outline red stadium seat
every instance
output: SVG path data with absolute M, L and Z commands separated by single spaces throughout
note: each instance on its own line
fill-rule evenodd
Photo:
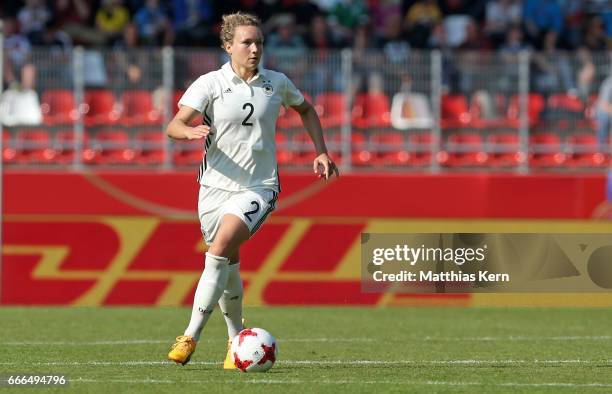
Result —
M 2 130 L 2 159 L 4 163 L 13 163 L 16 158 L 16 152 L 11 135 L 11 133 L 7 130 Z
M 286 108 L 281 106 L 278 120 L 277 125 L 280 129 L 287 130 L 297 128 L 302 126 L 301 116 L 294 110 L 290 108 Z
M 51 161 L 55 156 L 56 153 L 51 143 L 51 139 L 48 132 L 42 129 L 35 129 L 31 130 L 25 130 L 17 132 L 16 137 L 16 161 L 20 163 L 43 163 Z
M 476 166 L 485 164 L 487 162 L 488 156 L 485 151 L 484 153 L 482 139 L 479 133 L 468 132 L 466 133 L 458 133 L 450 135 L 448 138 L 446 146 L 446 154 L 440 155 L 441 164 L 448 166 Z
M 525 155 L 520 152 L 519 137 L 516 132 L 508 132 L 506 133 L 499 133 L 488 135 L 487 142 L 489 151 L 488 154 L 489 164 L 496 167 L 515 166 L 519 164 L 525 160 Z
M 135 135 L 134 156 L 134 161 L 139 164 L 150 164 L 154 165 L 163 163 L 165 155 L 164 145 L 167 137 L 161 129 L 157 131 L 149 132 L 140 132 Z
M 309 134 L 306 132 L 300 132 L 295 134 L 292 138 L 292 146 L 293 156 L 291 161 L 295 165 L 301 166 L 305 166 L 311 164 L 315 157 L 315 153 L 314 146 L 311 139 Z
M 43 115 L 43 122 L 47 125 L 64 125 L 73 123 L 78 118 L 78 114 L 74 99 L 73 92 L 69 90 L 47 90 L 42 93 L 41 102 L 41 111 Z
M 608 158 L 604 153 L 599 152 L 597 138 L 592 134 L 581 133 L 581 134 L 572 135 L 568 137 L 567 142 L 569 152 L 567 159 L 569 165 L 580 167 L 603 167 L 608 165 Z
M 376 165 L 406 165 L 410 159 L 410 155 L 406 148 L 406 146 L 403 135 L 399 132 L 389 132 L 376 134 L 372 138 L 373 145 L 376 150 L 372 163 Z
M 131 162 L 134 158 L 135 154 L 131 146 L 128 134 L 122 130 L 104 130 L 96 133 L 95 138 L 96 142 L 92 149 L 96 150 L 94 154 L 90 156 L 89 151 L 86 149 L 84 159 L 89 163 L 98 164 L 123 164 Z
M 275 135 L 276 150 L 277 162 L 280 165 L 286 165 L 290 163 L 293 156 L 293 152 L 289 149 L 287 136 L 283 133 L 277 131 Z
M 351 156 L 352 164 L 358 166 L 366 166 L 371 164 L 374 155 L 371 151 L 370 144 L 365 134 L 361 132 L 354 131 L 351 136 Z
M 315 107 L 320 117 L 323 128 L 340 127 L 343 123 L 346 105 L 345 100 L 345 96 L 343 93 L 333 92 L 320 93 L 316 98 Z
M 527 108 L 528 118 L 528 123 L 531 128 L 540 122 L 540 116 L 545 108 L 545 101 L 542 95 L 535 93 L 528 93 L 528 104 Z M 510 99 L 507 112 L 507 120 L 518 128 L 520 116 L 520 95 L 513 95 Z
M 391 126 L 390 117 L 390 111 L 391 107 L 389 98 L 383 93 L 364 93 L 356 96 L 352 112 L 352 123 L 355 127 L 363 129 L 380 128 L 388 128 Z
M 85 123 L 86 127 L 104 125 L 113 125 L 119 120 L 120 112 L 117 107 L 115 102 L 115 98 L 112 92 L 108 90 L 90 90 L 85 92 Z
M 418 166 L 425 166 L 431 164 L 431 145 L 435 143 L 435 139 L 431 133 L 411 133 L 408 138 L 411 155 L 410 156 L 410 164 Z
M 162 113 L 154 108 L 152 96 L 152 93 L 146 90 L 126 90 L 122 96 L 122 105 L 121 118 L 120 122 L 128 126 L 151 125 L 161 125 L 163 120 Z
M 530 135 L 529 142 L 530 147 L 529 162 L 530 166 L 537 167 L 553 167 L 561 165 L 565 162 L 566 156 L 562 149 L 560 139 L 557 134 L 546 132 Z
M 467 126 L 471 121 L 471 116 L 469 110 L 467 98 L 462 95 L 443 95 L 441 99 L 441 128 L 458 128 Z
M 181 166 L 186 165 L 194 165 L 198 164 L 202 161 L 204 154 L 204 145 L 205 141 L 202 139 L 197 139 L 195 140 L 191 140 L 175 141 L 173 147 L 173 162 L 177 165 Z

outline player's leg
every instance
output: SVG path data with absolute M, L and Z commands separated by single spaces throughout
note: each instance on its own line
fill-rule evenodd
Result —
M 243 286 L 239 270 L 240 266 L 239 257 L 239 250 L 230 257 L 230 261 L 228 280 L 226 288 L 219 300 L 219 305 L 220 309 L 223 314 L 227 326 L 228 334 L 228 338 L 227 353 L 224 362 L 224 369 L 229 370 L 236 369 L 230 351 L 232 339 L 243 329 L 242 307 L 243 291 Z
M 199 340 L 202 329 L 206 324 L 227 285 L 229 273 L 229 259 L 238 249 L 241 244 L 249 238 L 251 232 L 241 219 L 232 214 L 225 214 L 222 220 L 213 242 L 206 254 L 205 267 L 200 279 L 195 293 L 190 322 L 183 336 L 178 337 L 168 356 L 172 360 L 183 365 L 187 363 L 195 350 L 195 344 Z

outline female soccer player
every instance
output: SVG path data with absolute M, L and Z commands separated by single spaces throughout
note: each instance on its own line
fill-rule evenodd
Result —
M 263 35 L 259 19 L 250 14 L 237 13 L 223 16 L 221 35 L 222 48 L 229 54 L 230 61 L 217 70 L 199 77 L 186 91 L 179 102 L 179 110 L 167 128 L 167 134 L 174 139 L 205 139 L 206 152 L 199 169 L 198 180 L 200 184 L 198 210 L 202 233 L 209 248 L 206 254 L 204 269 L 196 289 L 190 322 L 183 335 L 178 336 L 168 355 L 169 359 L 184 365 L 190 360 L 202 331 L 217 302 L 226 320 L 230 341 L 242 328 L 242 283 L 239 272 L 239 247 L 254 234 L 274 209 L 280 189 L 276 159 L 275 138 L 275 126 L 281 105 L 289 106 L 298 112 L 315 145 L 317 155 L 313 162 L 314 174 L 327 179 L 334 174 L 339 175 L 337 167 L 328 155 L 319 119 L 314 109 L 284 74 L 259 67 L 263 51 Z M 188 125 L 201 112 L 205 124 L 194 127 Z M 224 369 L 234 369 L 229 350 L 224 365 Z

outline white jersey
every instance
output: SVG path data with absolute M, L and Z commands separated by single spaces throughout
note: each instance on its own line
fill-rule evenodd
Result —
M 195 109 L 203 114 L 204 123 L 210 126 L 213 134 L 208 136 L 205 143 L 206 150 L 198 176 L 199 184 L 226 190 L 237 191 L 265 187 L 280 192 L 276 156 L 275 132 L 280 106 L 299 106 L 305 99 L 285 74 L 260 68 L 256 76 L 247 83 L 235 74 L 228 62 L 219 69 L 199 77 L 186 91 L 178 103 Z

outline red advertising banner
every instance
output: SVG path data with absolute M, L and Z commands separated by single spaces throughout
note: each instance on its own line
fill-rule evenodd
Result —
M 605 198 L 605 175 L 521 175 L 459 174 L 435 175 L 415 174 L 342 176 L 339 180 L 321 181 L 308 174 L 284 174 L 278 208 L 269 220 L 241 251 L 241 269 L 245 283 L 245 302 L 251 305 L 286 305 L 291 304 L 334 305 L 349 304 L 372 305 L 468 305 L 474 295 L 447 295 L 365 294 L 360 291 L 360 233 L 365 232 L 430 232 L 553 231 L 561 225 L 571 230 L 605 231 L 597 226 L 610 226 L 588 220 Z M 3 252 L 0 303 L 9 305 L 189 305 L 202 268 L 204 249 L 196 214 L 197 185 L 194 174 L 173 172 L 163 173 L 58 173 L 8 172 L 4 179 Z

